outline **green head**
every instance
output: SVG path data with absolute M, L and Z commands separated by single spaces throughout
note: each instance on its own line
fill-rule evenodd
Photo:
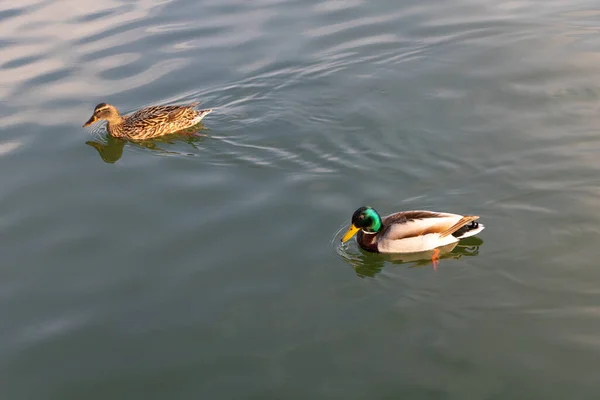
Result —
M 380 231 L 382 227 L 382 221 L 380 215 L 373 208 L 364 206 L 355 211 L 352 217 L 352 224 L 342 239 L 342 243 L 350 240 L 361 228 L 364 232 L 371 233 L 376 233 Z

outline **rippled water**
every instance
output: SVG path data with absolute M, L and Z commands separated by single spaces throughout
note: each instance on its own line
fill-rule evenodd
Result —
M 2 324 L 0 330 L 0 395 L 1 399 L 328 398 L 476 399 L 598 397 L 600 302 L 598 259 L 600 171 L 600 46 L 597 2 L 399 1 L 188 0 L 170 1 L 0 1 L 0 206 Z M 407 208 L 478 214 L 487 229 L 444 255 L 436 272 L 427 261 L 402 262 L 339 244 L 339 234 L 356 208 L 367 203 L 385 214 Z M 103 128 L 81 129 L 97 103 L 110 102 L 126 113 L 151 104 L 194 102 L 216 110 L 205 119 L 201 134 L 132 144 L 107 137 Z

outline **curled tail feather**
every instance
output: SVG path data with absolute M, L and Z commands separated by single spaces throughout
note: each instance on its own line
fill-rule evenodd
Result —
M 440 233 L 440 238 L 442 238 L 448 236 L 452 234 L 464 226 L 468 224 L 473 221 L 477 220 L 480 216 L 463 216 L 459 221 L 446 230 Z

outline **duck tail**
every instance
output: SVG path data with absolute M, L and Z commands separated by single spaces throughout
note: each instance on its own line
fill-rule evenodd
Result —
M 207 115 L 212 112 L 212 109 L 206 109 L 202 110 L 198 110 L 196 111 L 197 113 L 195 117 L 193 119 L 193 123 L 194 125 L 198 123 Z
M 462 239 L 473 236 L 481 232 L 485 227 L 484 225 L 476 221 L 472 221 L 472 222 L 462 227 L 452 234 L 458 239 Z
M 471 223 L 479 218 L 478 216 L 463 216 L 461 219 L 449 228 L 439 234 L 441 238 L 451 235 L 457 237 L 456 232 L 460 230 L 464 227 L 473 224 Z
M 199 121 L 207 115 L 211 113 L 214 110 L 210 109 L 206 109 L 202 110 L 198 110 L 198 117 L 197 115 L 198 121 Z

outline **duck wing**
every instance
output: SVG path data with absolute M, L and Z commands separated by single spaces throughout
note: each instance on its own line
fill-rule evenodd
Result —
M 129 123 L 136 123 L 143 121 L 152 125 L 171 122 L 183 118 L 188 114 L 192 116 L 198 113 L 191 108 L 199 103 L 194 103 L 190 105 L 161 105 L 144 108 L 136 112 L 129 117 Z
M 477 216 L 464 216 L 456 214 L 437 212 L 422 210 L 399 212 L 388 216 L 383 219 L 384 230 L 381 235 L 387 240 L 399 240 L 421 236 L 429 234 L 437 234 L 442 238 L 450 235 L 465 225 L 478 218 Z
M 199 112 L 190 107 L 197 105 L 197 102 L 189 105 L 165 105 L 153 106 L 141 109 L 128 117 L 125 122 L 129 135 L 139 139 L 147 139 L 169 133 L 186 128 L 196 123 Z

